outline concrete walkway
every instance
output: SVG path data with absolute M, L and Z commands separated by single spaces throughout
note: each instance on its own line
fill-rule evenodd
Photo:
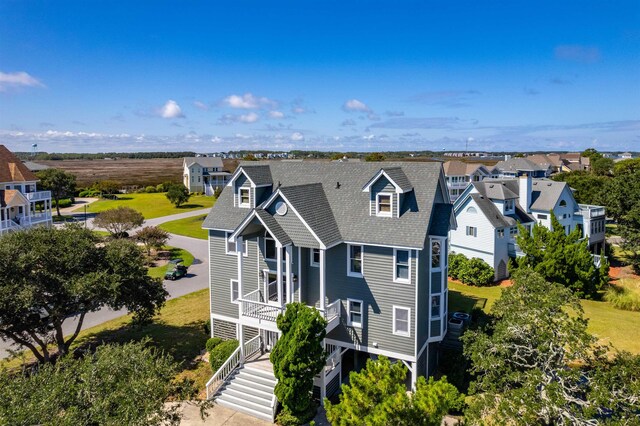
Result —
M 181 248 L 190 252 L 194 257 L 194 263 L 189 267 L 187 276 L 175 281 L 164 281 L 164 287 L 169 293 L 168 299 L 182 296 L 199 290 L 208 288 L 208 241 L 177 235 L 171 233 L 167 245 Z M 115 311 L 105 307 L 98 311 L 87 314 L 84 319 L 82 329 L 86 329 L 127 314 L 126 309 Z M 143 226 L 156 226 L 165 222 L 209 213 L 210 209 L 208 208 L 146 220 Z M 71 334 L 75 331 L 78 317 L 66 319 L 63 325 L 63 330 L 66 336 Z M 19 350 L 18 346 L 13 346 L 11 342 L 0 340 L 0 359 L 9 356 L 8 349 Z M 92 218 L 88 218 L 87 227 L 92 228 Z M 84 217 L 84 213 L 75 212 L 74 216 Z
M 186 403 L 181 406 L 180 411 L 183 417 L 180 424 L 183 426 L 198 426 L 202 425 L 221 426 L 260 426 L 273 425 L 273 423 L 261 420 L 220 405 L 215 405 L 206 411 L 207 415 L 203 421 L 200 415 L 200 409 L 197 405 Z

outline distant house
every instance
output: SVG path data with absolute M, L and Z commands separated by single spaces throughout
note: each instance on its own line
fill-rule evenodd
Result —
M 222 159 L 219 157 L 185 157 L 183 161 L 183 183 L 190 193 L 197 192 L 201 192 L 207 195 L 213 195 L 216 188 L 222 189 L 226 184 L 231 174 L 224 170 Z
M 560 154 L 536 154 L 527 156 L 526 159 L 544 168 L 551 168 L 551 173 L 566 172 L 571 170 L 567 165 L 565 161 Z
M 598 254 L 604 249 L 605 231 L 605 207 L 577 204 L 569 186 L 564 182 L 557 182 L 545 179 L 533 179 L 527 175 L 523 175 L 516 179 L 490 179 L 472 183 L 454 203 L 454 211 L 458 227 L 450 232 L 450 248 L 452 252 L 461 253 L 470 258 L 477 257 L 482 259 L 495 269 L 495 280 L 504 278 L 508 276 L 507 266 L 510 258 L 523 255 L 515 242 L 518 222 L 530 230 L 535 222 L 552 229 L 550 212 L 553 212 L 567 234 L 577 228 L 581 229 L 583 237 L 588 239 L 590 248 L 594 254 Z
M 620 153 L 620 158 L 625 159 L 629 159 L 633 158 L 633 154 L 629 152 L 625 152 L 621 154 Z
M 501 178 L 513 178 L 525 175 L 535 178 L 545 178 L 550 176 L 552 171 L 552 166 L 549 164 L 540 165 L 526 158 L 520 157 L 514 157 L 507 160 L 501 161 L 496 164 L 492 173 L 493 176 Z
M 280 336 L 275 319 L 293 301 L 315 307 L 327 321 L 325 344 L 328 364 L 315 379 L 315 390 L 321 398 L 337 392 L 351 369 L 362 367 L 368 358 L 384 355 L 402 362 L 409 368 L 410 383 L 415 385 L 417 377 L 434 375 L 439 344 L 447 330 L 448 311 L 447 256 L 448 232 L 455 224 L 440 163 L 308 162 L 257 162 L 240 164 L 202 225 L 209 233 L 210 260 L 211 336 L 239 339 L 240 353 L 228 360 L 237 374 L 210 380 L 208 390 L 210 398 L 221 389 L 216 402 L 272 421 L 274 378 L 270 371 L 255 371 L 250 361 L 272 347 Z
M 590 158 L 582 156 L 581 153 L 567 153 L 561 155 L 561 158 L 567 168 L 572 171 L 590 170 Z
M 38 179 L 32 171 L 19 159 L 3 145 L 0 145 L 0 234 L 37 225 L 44 225 L 48 226 L 52 225 L 51 208 L 51 191 L 38 191 L 36 186 Z
M 443 167 L 446 178 L 447 187 L 451 201 L 454 202 L 469 184 L 471 182 L 475 182 L 480 181 L 491 176 L 491 170 L 485 165 L 478 163 L 468 163 L 456 160 L 444 162 Z

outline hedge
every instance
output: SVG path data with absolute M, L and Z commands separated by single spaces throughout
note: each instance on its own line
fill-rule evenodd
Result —
M 218 370 L 231 355 L 239 345 L 238 341 L 234 339 L 230 340 L 224 341 L 213 348 L 209 355 L 209 360 L 211 368 L 214 373 Z
M 218 337 L 215 337 L 208 339 L 205 346 L 207 352 L 210 352 L 223 341 L 224 340 Z
M 486 286 L 490 284 L 494 281 L 494 269 L 480 258 L 475 258 L 469 259 L 462 254 L 458 254 L 452 253 L 449 257 L 449 269 L 448 267 L 449 276 L 454 279 L 459 279 L 463 284 L 478 286 Z

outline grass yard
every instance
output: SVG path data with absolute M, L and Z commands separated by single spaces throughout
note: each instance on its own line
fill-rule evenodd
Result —
M 201 228 L 204 219 L 208 215 L 204 215 L 191 217 L 162 223 L 159 227 L 168 232 L 174 234 L 206 240 L 208 236 L 207 230 Z
M 170 259 L 182 258 L 186 267 L 191 266 L 194 260 L 194 256 L 189 252 L 183 249 L 175 247 L 165 247 L 165 249 L 170 251 Z M 155 278 L 159 278 L 163 279 L 168 266 L 166 264 L 162 266 L 154 267 L 149 268 L 148 273 L 151 276 Z
M 629 351 L 640 355 L 640 339 L 637 332 L 640 328 L 640 312 L 625 311 L 616 309 L 609 303 L 602 301 L 595 301 L 583 300 L 582 303 L 586 316 L 589 320 L 588 330 L 603 342 L 610 343 L 617 349 Z M 502 287 L 474 287 L 449 281 L 449 312 L 462 311 L 470 312 L 475 306 L 489 312 L 495 300 L 501 296 Z
M 142 326 L 131 326 L 129 315 L 109 321 L 81 332 L 73 347 L 84 346 L 93 346 L 110 342 L 122 343 L 139 340 L 146 337 L 150 338 L 153 345 L 171 356 L 181 364 L 181 371 L 178 377 L 193 378 L 198 389 L 204 389 L 206 382 L 212 374 L 208 363 L 200 362 L 193 362 L 204 348 L 208 336 L 204 332 L 203 326 L 209 318 L 209 299 L 208 288 L 168 301 L 155 318 L 153 323 Z M 0 360 L 0 368 L 19 368 L 23 360 L 17 358 L 9 360 Z M 32 361 L 29 350 L 24 361 Z
M 87 212 L 96 213 L 122 206 L 130 207 L 140 212 L 147 219 L 182 213 L 199 209 L 212 207 L 214 201 L 213 197 L 201 195 L 192 195 L 188 203 L 178 208 L 171 204 L 164 193 L 141 193 L 139 194 L 123 194 L 119 195 L 117 200 L 111 200 L 101 199 L 90 204 L 87 208 Z M 84 208 L 80 205 L 79 209 Z

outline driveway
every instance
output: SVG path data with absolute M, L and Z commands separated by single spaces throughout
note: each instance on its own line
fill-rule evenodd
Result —
M 208 241 L 204 240 L 171 234 L 168 245 L 185 249 L 194 256 L 194 263 L 189 268 L 187 277 L 174 281 L 164 281 L 164 285 L 169 294 L 169 299 L 182 296 L 189 293 L 208 288 Z M 98 311 L 87 314 L 84 319 L 82 329 L 86 329 L 127 314 L 125 309 L 114 311 L 105 307 Z M 146 220 L 143 226 L 156 226 L 165 222 L 208 213 L 209 208 Z M 63 325 L 63 330 L 67 336 L 73 333 L 77 324 L 77 318 L 69 318 Z M 7 349 L 20 349 L 0 339 L 0 359 L 9 356 Z M 92 217 L 86 221 L 88 227 L 92 227 Z

